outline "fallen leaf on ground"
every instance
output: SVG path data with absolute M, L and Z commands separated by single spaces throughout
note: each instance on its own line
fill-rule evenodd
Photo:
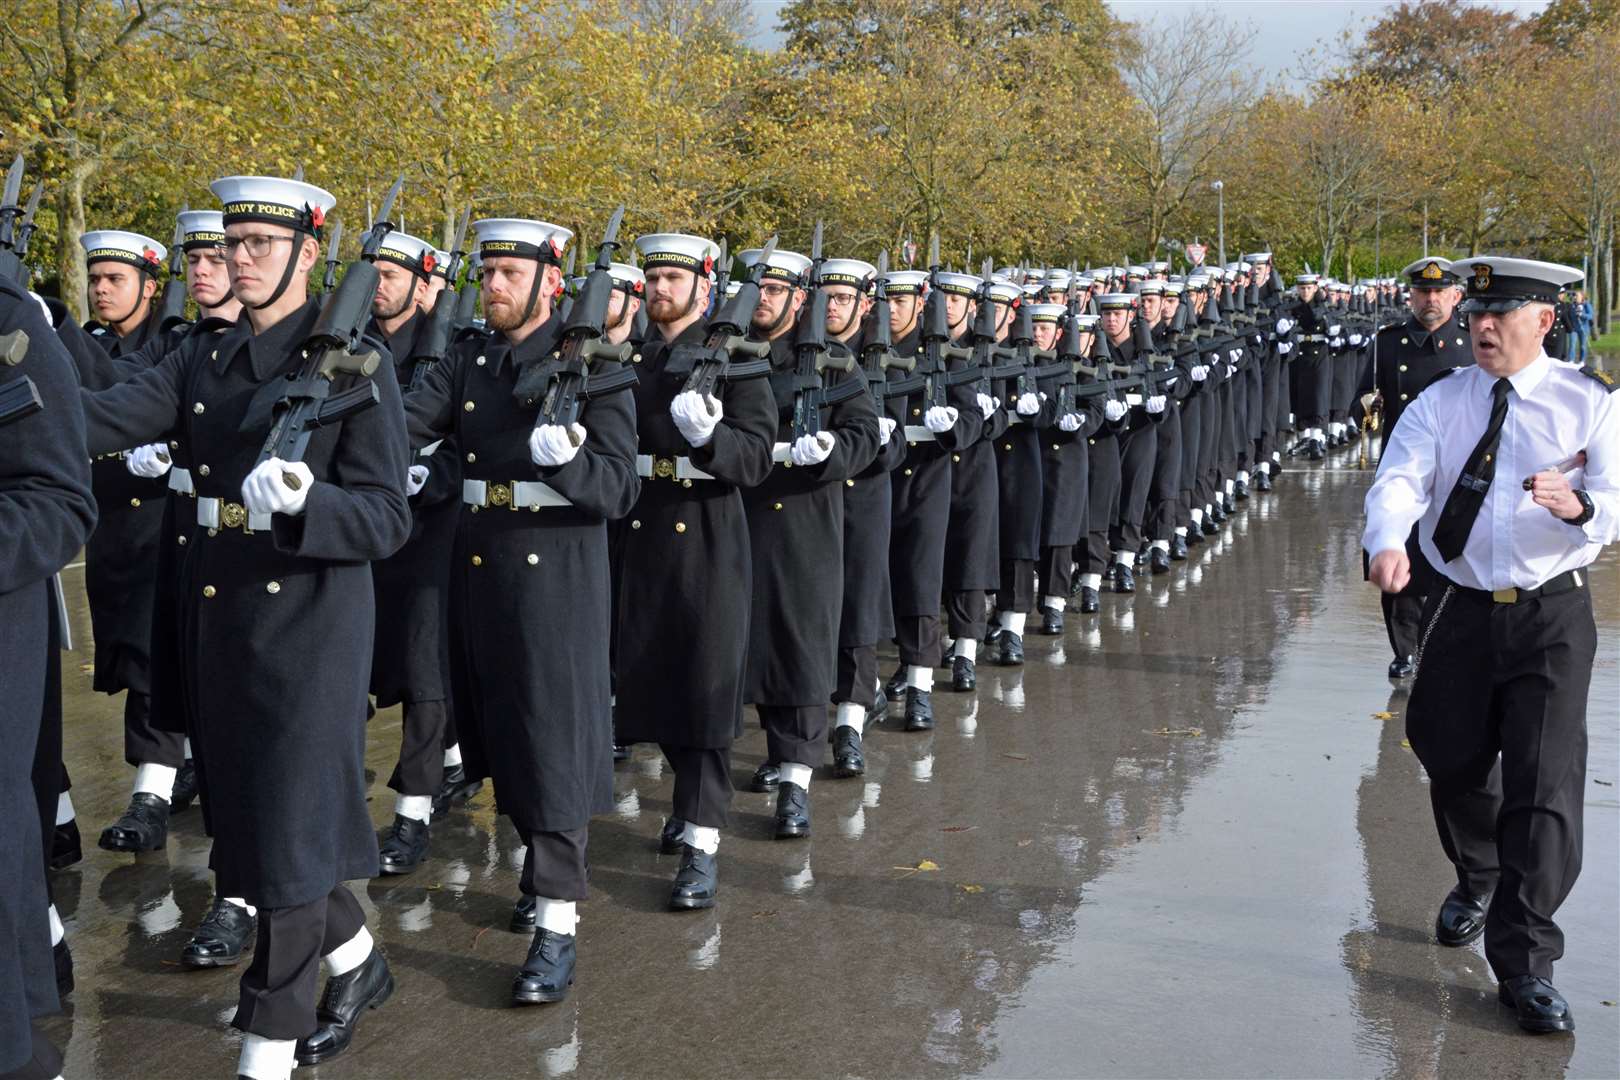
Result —
M 755 919 L 773 918 L 777 915 L 777 911 L 772 909 L 754 911 L 751 917 Z
M 1617 1003 L 1612 1000 L 1602 1000 L 1601 1004 L 1608 1007 L 1615 1007 Z
M 1203 730 L 1198 728 L 1182 728 L 1172 729 L 1167 727 L 1156 730 L 1150 733 L 1161 736 L 1186 736 L 1199 737 L 1204 734 Z
M 921 872 L 932 872 L 940 869 L 939 865 L 931 860 L 924 859 L 914 866 L 896 866 L 891 869 L 902 872 L 902 876 L 908 876 Z
M 1393 719 L 1395 715 L 1392 711 L 1381 711 L 1371 714 L 1373 719 L 1386 720 Z
M 960 825 L 956 826 L 944 827 L 940 831 L 946 833 L 957 833 L 975 830 L 979 827 L 975 825 Z
M 983 892 L 983 886 L 974 884 L 959 884 L 959 887 L 963 892 L 973 894 Z
M 1401 742 L 1401 746 L 1407 749 L 1411 749 L 1411 744 L 1409 739 L 1402 738 Z
M 480 939 L 488 932 L 489 928 L 490 927 L 486 926 L 480 929 L 475 936 L 471 945 L 471 950 L 476 950 Z
M 1033 839 L 1017 840 L 1017 846 L 1021 848 L 1029 846 L 1033 843 Z
M 1002 756 L 1010 759 L 1023 761 L 1024 760 L 1028 760 L 1028 755 L 1013 753 L 1003 753 Z
M 1594 779 L 1594 783 L 1603 786 L 1614 786 L 1613 782 L 1599 779 Z

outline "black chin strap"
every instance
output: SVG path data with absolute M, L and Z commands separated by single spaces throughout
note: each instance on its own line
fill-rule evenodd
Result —
M 274 304 L 282 297 L 289 285 L 301 250 L 303 238 L 309 234 L 300 229 L 294 229 L 294 242 L 279 282 L 270 297 L 264 302 L 249 306 L 254 310 L 262 310 Z
M 781 311 L 774 321 L 763 331 L 762 336 L 767 339 L 771 339 L 784 324 L 792 309 L 791 298 L 791 289 Z
M 380 322 L 384 322 L 391 321 L 403 315 L 407 308 L 411 306 L 413 302 L 413 296 L 415 289 L 415 284 L 413 280 L 411 292 L 395 311 L 387 314 L 373 316 Z
M 115 327 L 120 326 L 132 319 L 147 299 L 144 295 L 144 281 L 142 287 L 137 290 L 137 298 L 133 306 L 124 316 L 113 321 L 111 325 Z
M 535 306 L 539 298 L 542 284 L 544 280 L 544 270 L 547 264 L 537 259 L 534 281 L 524 311 L 517 324 L 520 327 L 527 324 L 534 311 Z

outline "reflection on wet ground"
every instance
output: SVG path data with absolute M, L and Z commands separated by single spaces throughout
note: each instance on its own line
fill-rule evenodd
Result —
M 1146 578 L 1135 597 L 1106 596 L 1100 617 L 1071 616 L 1062 640 L 1029 635 L 1025 669 L 981 668 L 977 697 L 936 692 L 937 731 L 909 736 L 892 720 L 868 738 L 868 775 L 844 782 L 818 775 L 814 788 L 815 838 L 798 844 L 770 840 L 772 797 L 741 793 L 721 851 L 722 897 L 714 912 L 671 914 L 662 909 L 676 861 L 655 852 L 672 780 L 655 748 L 642 747 L 618 770 L 616 810 L 592 824 L 592 901 L 582 906 L 579 984 L 566 1004 L 522 1011 L 506 1007 L 507 986 L 527 941 L 505 930 L 522 848 L 485 793 L 433 827 L 433 859 L 415 874 L 356 887 L 399 979 L 399 994 L 362 1025 L 354 1053 L 300 1076 L 1468 1076 L 1620 1076 L 1620 968 L 1616 782 L 1620 771 L 1620 562 L 1611 553 L 1592 577 L 1601 637 L 1593 688 L 1585 872 L 1560 915 L 1570 949 L 1557 974 L 1579 1020 L 1574 1038 L 1522 1037 L 1500 1005 L 1481 953 L 1433 946 L 1429 926 L 1452 877 L 1434 838 L 1421 769 L 1402 740 L 1401 699 L 1382 678 L 1388 658 L 1375 595 L 1360 582 L 1359 507 L 1369 476 L 1352 459 L 1286 475 L 1276 494 L 1248 503 L 1228 531 L 1168 577 Z M 67 1077 L 229 1076 L 236 973 L 182 970 L 177 952 L 212 894 L 198 813 L 177 816 L 167 854 L 131 859 L 94 849 L 94 837 L 128 798 L 118 700 L 91 694 L 80 652 L 66 656 L 69 761 L 88 857 L 53 881 L 78 964 L 78 988 L 50 1030 L 67 1048 Z M 370 769 L 385 779 L 398 748 L 398 713 L 390 709 L 372 723 Z M 740 786 L 763 756 L 763 736 L 751 729 L 734 756 Z M 391 792 L 373 779 L 373 812 L 380 825 L 391 817 Z M 88 635 L 81 596 L 74 595 L 79 634 Z

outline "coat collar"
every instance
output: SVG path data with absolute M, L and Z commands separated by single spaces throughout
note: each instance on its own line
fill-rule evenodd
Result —
M 491 332 L 484 351 L 495 374 L 500 374 L 504 366 L 509 362 L 517 369 L 550 359 L 560 340 L 562 323 L 559 315 L 554 311 L 550 318 L 520 343 L 514 346 L 500 330 Z
M 313 328 L 320 310 L 317 298 L 311 297 L 304 305 L 261 333 L 254 334 L 246 315 L 222 335 L 214 355 L 215 371 L 222 376 L 239 353 L 245 355 L 253 381 L 261 383 L 285 367 Z

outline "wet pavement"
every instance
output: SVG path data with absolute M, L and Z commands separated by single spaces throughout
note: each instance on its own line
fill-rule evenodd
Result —
M 1402 737 L 1403 698 L 1383 678 L 1389 656 L 1374 591 L 1362 583 L 1358 542 L 1367 472 L 1353 455 L 1285 474 L 1276 493 L 1251 500 L 1219 539 L 1129 597 L 1105 595 L 1101 616 L 1071 615 L 1061 640 L 1030 633 L 1024 669 L 981 666 L 977 696 L 936 691 L 937 731 L 906 735 L 895 714 L 868 738 L 868 775 L 842 782 L 820 772 L 812 788 L 815 837 L 802 843 L 771 840 L 772 796 L 740 793 L 720 854 L 722 896 L 715 911 L 677 914 L 663 910 L 676 859 L 655 853 L 672 779 L 655 748 L 642 746 L 617 772 L 618 809 L 592 824 L 592 899 L 581 907 L 579 982 L 567 1003 L 517 1011 L 505 1001 L 528 941 L 506 930 L 522 848 L 486 792 L 433 827 L 433 858 L 413 875 L 354 886 L 400 983 L 395 998 L 363 1021 L 350 1054 L 297 1077 L 1223 1076 L 1620 1077 L 1620 836 L 1620 552 L 1609 551 L 1591 576 L 1600 634 L 1591 705 L 1584 872 L 1559 917 L 1569 949 L 1556 974 L 1578 1020 L 1574 1037 L 1523 1036 L 1501 1005 L 1479 947 L 1443 950 L 1430 939 L 1434 910 L 1454 879 L 1435 838 L 1421 769 Z M 93 839 L 126 802 L 132 773 L 122 762 L 121 700 L 92 694 L 83 651 L 65 656 L 68 757 L 87 858 L 53 882 L 77 962 L 78 988 L 49 1027 L 76 1078 L 230 1076 L 236 1057 L 235 972 L 180 969 L 178 952 L 212 897 L 199 812 L 176 816 L 167 852 L 134 858 L 96 850 Z M 372 814 L 390 821 L 393 795 L 384 786 L 400 741 L 397 709 L 371 723 Z M 753 728 L 737 745 L 733 767 L 742 786 L 765 751 Z M 76 571 L 68 576 L 80 642 L 89 631 Z

